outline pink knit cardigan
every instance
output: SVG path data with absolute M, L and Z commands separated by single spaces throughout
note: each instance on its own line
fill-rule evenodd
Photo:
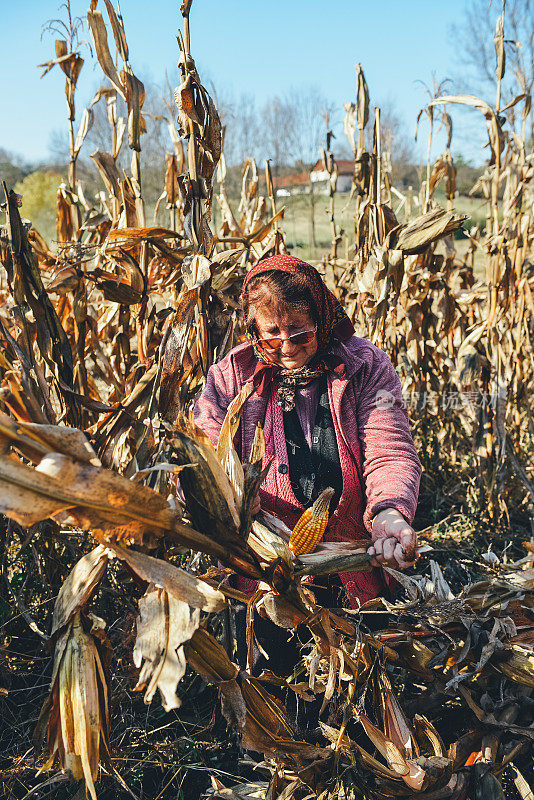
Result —
M 395 507 L 410 524 L 415 514 L 421 473 L 421 467 L 409 428 L 408 416 L 402 400 L 400 381 L 390 360 L 385 353 L 365 339 L 354 336 L 345 343 L 336 343 L 332 351 L 340 357 L 345 367 L 344 375 L 330 373 L 328 378 L 330 402 L 341 454 L 348 453 L 353 469 L 343 469 L 343 494 L 338 508 L 344 518 L 336 514 L 335 535 L 330 538 L 351 540 L 371 531 L 372 518 L 384 508 Z M 287 472 L 279 469 L 284 454 L 269 439 L 277 428 L 271 421 L 273 415 L 273 397 L 260 397 L 254 392 L 245 404 L 235 443 L 243 461 L 249 456 L 257 422 L 266 425 L 267 452 L 275 457 L 260 497 L 263 508 L 273 512 L 292 528 L 303 507 L 286 491 L 285 482 L 289 483 Z M 252 377 L 257 361 L 251 346 L 246 343 L 235 348 L 220 362 L 212 366 L 208 373 L 206 386 L 195 406 L 195 420 L 215 444 L 229 403 Z M 361 602 L 380 592 L 375 580 L 374 589 L 369 585 L 357 592 Z M 358 573 L 346 573 L 341 575 L 346 590 L 348 581 L 356 586 Z

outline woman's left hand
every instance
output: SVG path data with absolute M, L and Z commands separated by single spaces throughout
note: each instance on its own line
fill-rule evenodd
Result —
M 373 518 L 371 535 L 373 544 L 368 550 L 373 566 L 389 566 L 395 569 L 404 569 L 413 565 L 417 558 L 417 534 L 396 508 L 385 508 Z

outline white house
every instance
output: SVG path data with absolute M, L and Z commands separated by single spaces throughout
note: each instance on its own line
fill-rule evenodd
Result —
M 338 173 L 337 186 L 337 192 L 350 192 L 354 167 L 354 161 L 348 160 L 338 160 L 336 163 Z M 322 159 L 319 159 L 314 166 L 310 174 L 310 178 L 314 185 L 314 191 L 321 193 L 329 193 L 329 174 L 324 168 Z
M 275 178 L 274 184 L 277 196 L 288 196 L 296 194 L 309 194 L 311 189 L 310 180 L 313 184 L 314 194 L 329 194 L 329 174 L 324 168 L 322 160 L 318 160 L 312 169 L 310 173 L 306 172 L 297 173 Z M 337 192 L 345 193 L 350 191 L 351 187 L 354 168 L 354 162 L 350 160 L 340 160 L 336 162 L 338 173 Z

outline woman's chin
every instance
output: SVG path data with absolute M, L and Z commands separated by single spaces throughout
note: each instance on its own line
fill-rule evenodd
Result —
M 281 367 L 285 369 L 298 369 L 302 367 L 307 363 L 308 359 L 306 358 L 281 358 L 279 361 Z

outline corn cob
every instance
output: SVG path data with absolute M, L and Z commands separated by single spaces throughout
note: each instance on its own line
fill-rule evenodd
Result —
M 330 501 L 334 493 L 333 488 L 326 488 L 314 502 L 312 506 L 305 510 L 297 522 L 292 532 L 289 542 L 289 547 L 295 555 L 313 552 L 323 537 L 328 522 L 329 514 L 328 512 Z

